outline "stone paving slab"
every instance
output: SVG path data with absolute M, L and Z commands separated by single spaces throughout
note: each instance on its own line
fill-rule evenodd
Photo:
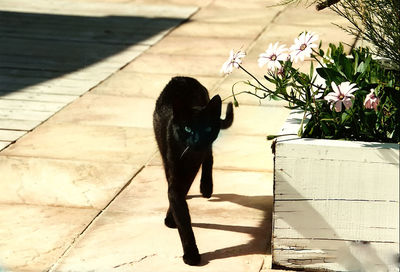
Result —
M 39 13 L 44 13 L 51 12 L 51 14 L 61 14 L 87 16 L 94 16 L 125 15 L 129 16 L 133 14 L 148 17 L 158 16 L 168 18 L 185 18 L 197 9 L 195 6 L 184 6 L 159 4 L 135 4 L 134 2 L 96 1 L 87 1 L 65 0 L 54 1 L 50 0 L 42 0 L 33 2 L 28 0 L 17 0 L 19 5 L 15 5 L 16 1 L 8 0 L 2 0 L 2 10 L 22 12 L 31 11 Z
M 48 124 L 44 124 L 20 139 L 16 145 L 12 145 L 1 153 L 2 155 L 50 158 L 72 160 L 79 160 L 101 162 L 107 162 L 128 163 L 134 166 L 140 166 L 146 163 L 152 156 L 156 149 L 156 145 L 152 129 L 102 126 L 92 126 L 78 125 L 65 123 L 57 126 Z
M 261 0 L 249 0 L 245 1 L 235 0 L 217 0 L 219 1 L 214 1 L 212 4 L 213 7 L 223 8 L 234 9 L 259 9 L 266 10 L 271 7 L 281 2 L 282 1 L 272 0 L 267 1 Z
M 135 179 L 108 208 L 102 217 L 98 219 L 88 232 L 56 269 L 58 271 L 90 270 L 103 271 L 154 271 L 155 267 L 163 267 L 163 271 L 197 271 L 206 269 L 210 271 L 257 271 L 261 268 L 264 256 L 266 240 L 265 231 L 268 218 L 271 214 L 271 207 L 272 201 L 270 188 L 272 180 L 270 174 L 249 172 L 215 171 L 215 196 L 208 200 L 199 197 L 199 176 L 196 180 L 188 196 L 194 229 L 199 248 L 203 255 L 205 267 L 190 267 L 182 263 L 181 256 L 182 252 L 177 231 L 169 229 L 162 224 L 168 204 L 166 194 L 167 188 L 163 168 L 155 166 L 143 169 Z M 99 248 L 95 253 L 92 248 Z M 97 256 L 104 256 L 101 260 Z
M 98 94 L 113 95 L 126 97 L 127 96 L 156 99 L 158 97 L 165 86 L 170 80 L 172 75 L 168 74 L 155 74 L 143 72 L 127 72 L 124 70 L 123 70 L 111 76 L 101 84 L 91 91 L 91 93 Z M 221 77 L 207 77 L 197 76 L 196 79 L 210 91 L 214 89 L 222 79 Z
M 186 6 L 190 6 L 203 7 L 208 6 L 214 0 L 125 0 L 123 1 L 130 2 L 131 2 L 139 4 L 149 4 L 160 5 L 160 4 L 164 5 L 168 4 L 169 5 Z M 116 0 L 103 0 L 106 1 L 110 1 L 112 2 Z M 87 1 L 95 1 L 93 0 L 84 0 Z
M 194 20 L 192 20 L 182 25 L 171 33 L 169 36 L 173 37 L 176 36 L 181 36 L 197 38 L 198 37 L 232 38 L 245 39 L 255 39 L 263 30 L 264 26 L 262 25 L 249 24 L 245 22 L 232 22 L 228 24 L 227 23 L 211 22 L 213 23 Z
M 322 25 L 308 26 L 310 27 L 304 28 L 303 26 L 278 24 L 274 23 L 275 24 L 271 24 L 267 31 L 263 33 L 260 37 L 260 39 L 252 50 L 253 50 L 251 55 L 247 56 L 249 58 L 257 59 L 259 54 L 264 52 L 268 47 L 270 43 L 274 43 L 279 42 L 289 47 L 294 44 L 294 40 L 300 33 L 304 31 L 308 31 L 313 32 L 319 35 L 319 40 L 322 41 L 322 48 L 326 50 L 328 47 L 329 43 L 337 43 L 342 42 L 346 44 L 352 44 L 354 40 L 352 36 L 341 33 L 344 32 L 338 28 L 333 28 L 332 26 Z M 255 60 L 254 66 L 259 66 Z M 280 33 L 285 33 L 285 36 L 280 35 Z
M 148 51 L 155 54 L 182 55 L 203 56 L 222 56 L 226 57 L 229 48 L 246 48 L 252 43 L 253 39 L 235 38 L 236 39 L 231 38 L 199 37 L 173 36 L 169 36 L 164 39 L 162 43 L 157 44 Z
M 266 135 L 238 135 L 222 131 L 213 145 L 214 159 L 214 169 L 232 170 L 236 170 L 269 172 L 273 172 L 273 155 L 271 151 L 271 147 L 272 141 L 266 141 Z M 155 159 L 149 162 L 149 165 L 157 165 L 161 166 L 162 164 L 161 156 L 157 153 Z
M 80 99 L 69 105 L 61 112 L 49 120 L 48 124 L 57 123 L 64 123 L 94 126 L 131 127 L 152 129 L 152 114 L 142 114 L 145 112 L 151 113 L 154 109 L 155 105 L 154 99 L 134 97 L 125 97 L 110 95 L 100 95 L 92 93 L 88 93 Z
M 251 79 L 242 71 L 236 70 L 232 75 L 228 77 L 219 85 L 213 90 L 213 94 L 218 94 L 227 101 L 232 101 L 232 88 L 234 85 L 234 91 L 236 95 L 240 92 L 254 92 L 254 87 L 244 83 Z M 245 93 L 235 96 L 239 104 L 239 108 L 243 106 L 263 106 L 275 108 L 280 107 L 287 105 L 287 103 L 283 101 L 278 101 L 267 99 L 260 99 L 254 96 Z M 267 83 L 265 80 L 260 82 L 268 88 L 272 89 L 274 87 L 273 84 Z M 251 72 L 255 75 L 262 74 L 262 70 L 257 68 L 258 73 Z M 251 80 L 252 84 L 258 84 L 253 80 Z M 246 66 L 245 62 L 242 66 Z
M 138 214 L 143 216 L 147 214 L 158 215 L 163 217 L 168 207 L 167 190 L 167 185 L 164 172 L 162 166 L 152 166 L 148 165 L 135 178 L 135 182 L 130 185 L 124 192 L 122 192 L 118 201 L 113 202 L 109 209 L 110 212 L 120 213 L 121 212 Z M 267 172 L 241 171 L 231 171 L 216 169 L 213 172 L 215 194 L 219 193 L 219 197 L 214 199 L 212 202 L 219 202 L 217 199 L 226 198 L 235 193 L 246 192 L 246 196 L 255 196 L 261 193 L 268 195 L 272 195 L 272 187 L 270 187 L 272 180 L 272 174 Z M 199 194 L 199 176 L 197 176 L 191 189 L 189 198 L 193 204 L 198 201 L 202 201 Z M 261 214 L 245 213 L 241 216 L 248 218 L 258 217 Z M 219 208 L 224 206 L 218 206 L 218 203 L 214 203 L 207 209 L 212 209 L 217 212 Z M 206 216 L 201 210 L 197 209 L 196 213 L 200 216 Z M 252 190 L 252 188 L 262 188 L 260 191 Z M 229 213 L 223 216 L 229 217 Z M 151 201 L 152 198 L 158 201 Z
M 229 8 L 229 5 L 223 7 L 219 6 L 215 6 L 212 4 L 202 9 L 193 16 L 191 18 L 192 20 L 205 22 L 210 23 L 242 23 L 258 25 L 264 25 L 268 24 L 271 20 L 277 13 L 285 8 L 284 6 L 273 7 L 269 8 Z
M 1 64 L 0 70 L 14 69 L 20 76 L 2 73 L 0 92 L 0 129 L 16 129 L 27 132 L 50 117 L 64 106 L 98 84 L 160 40 L 173 28 L 196 11 L 197 7 L 189 6 L 138 4 L 130 2 L 94 2 L 66 0 L 55 1 L 43 0 L 33 2 L 25 0 L 12 1 L 6 0 L 0 3 L 1 20 L 0 31 L 2 38 L 0 45 Z M 64 101 L 42 101 L 43 95 L 56 94 L 69 95 L 71 99 Z M 85 81 L 65 79 L 66 74 L 79 74 Z M 16 136 L 0 145 L 0 150 L 20 138 Z M 26 70 L 36 72 L 34 77 L 25 77 Z M 40 121 L 29 126 L 19 121 L 32 121 Z M 16 120 L 12 124 L 4 120 Z M 6 137 L 1 132 L 0 139 Z M 46 80 L 49 71 L 51 76 Z M 36 96 L 28 95 L 35 92 Z
M 89 208 L 102 209 L 111 200 L 139 169 L 129 164 L 92 162 L 37 158 L 31 157 L 5 156 L 0 156 L 0 171 L 5 179 L 0 184 L 0 190 L 3 194 L 0 203 L 6 204 L 45 205 L 64 207 Z
M 273 21 L 277 24 L 282 25 L 289 25 L 298 26 L 299 29 L 314 31 L 310 28 L 317 27 L 323 25 L 329 27 L 333 30 L 338 29 L 334 24 L 342 25 L 346 25 L 349 23 L 345 19 L 339 16 L 334 12 L 329 9 L 325 9 L 320 11 L 316 11 L 315 6 L 308 7 L 303 5 L 290 5 L 286 7 L 284 12 L 284 16 L 279 16 Z M 342 32 L 340 36 L 345 35 L 345 32 Z M 287 19 L 290 18 L 290 20 Z
M 227 57 L 223 56 L 191 56 L 193 55 L 178 56 L 159 54 L 145 54 L 136 59 L 135 61 L 127 65 L 124 69 L 128 72 L 140 72 L 147 71 L 148 73 L 161 74 L 166 74 L 172 76 L 178 75 L 212 77 L 217 77 L 222 65 L 226 60 Z
M 222 132 L 225 134 L 243 135 L 252 136 L 260 136 L 265 138 L 267 135 L 280 133 L 278 129 L 281 125 L 287 118 L 288 114 L 288 110 L 282 106 L 272 105 L 266 107 L 254 106 L 242 105 L 233 109 L 236 117 L 234 122 L 231 127 L 227 130 Z
M 3 271 L 23 272 L 24 271 L 48 271 L 51 266 L 87 226 L 87 222 L 91 220 L 98 212 L 98 210 L 92 209 L 81 209 L 61 207 L 56 207 L 29 205 L 0 204 L 0 235 L 1 239 L 0 248 L 0 269 Z

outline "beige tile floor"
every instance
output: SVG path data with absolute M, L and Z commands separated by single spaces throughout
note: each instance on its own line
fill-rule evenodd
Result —
M 102 7 L 108 3 L 162 4 L 170 7 L 190 5 L 200 7 L 196 14 L 130 63 L 0 153 L 1 191 L 3 195 L 0 201 L 0 271 L 69 271 L 86 272 L 93 271 L 171 271 L 264 272 L 271 271 L 270 239 L 273 190 L 273 156 L 265 135 L 277 133 L 288 113 L 281 102 L 263 102 L 260 107 L 259 101 L 251 97 L 239 97 L 240 107 L 235 109 L 235 120 L 232 127 L 222 132 L 214 145 L 214 196 L 207 200 L 199 196 L 198 176 L 188 196 L 194 230 L 203 261 L 200 267 L 184 266 L 178 233 L 163 226 L 163 219 L 168 205 L 165 179 L 152 129 L 152 113 L 156 97 L 172 75 L 185 75 L 197 77 L 209 90 L 211 94 L 229 95 L 233 83 L 248 78 L 237 70 L 228 78 L 218 73 L 231 48 L 247 50 L 248 56 L 244 63 L 261 75 L 262 71 L 256 65 L 257 56 L 272 42 L 279 40 L 290 44 L 295 36 L 305 29 L 317 32 L 326 40 L 352 42 L 350 38 L 329 23 L 344 23 L 330 12 L 319 12 L 301 7 L 265 7 L 278 1 L 242 0 L 187 1 L 175 0 L 162 1 L 156 0 L 75 0 L 81 3 L 102 2 Z M 306 68 L 310 65 L 306 62 L 302 65 Z
M 0 150 L 35 128 L 69 103 L 94 87 L 163 38 L 166 34 L 198 10 L 197 6 L 140 4 L 134 2 L 96 1 L 91 2 L 70 0 L 49 1 L 45 0 L 30 1 L 19 0 L 17 6 L 14 1 L 2 0 L 0 6 L 3 20 L 0 33 L 3 39 L 0 49 L 2 56 L 2 68 L 0 94 Z

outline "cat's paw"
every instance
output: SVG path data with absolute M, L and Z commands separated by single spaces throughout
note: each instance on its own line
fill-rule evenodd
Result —
M 194 249 L 190 251 L 185 253 L 183 257 L 183 259 L 185 263 L 192 266 L 199 265 L 201 261 L 201 257 L 199 253 L 197 248 Z
M 210 198 L 212 195 L 213 191 L 213 187 L 212 182 L 207 182 L 201 181 L 200 190 L 201 193 L 204 198 Z
M 172 228 L 177 228 L 177 226 L 174 219 L 172 215 L 168 215 L 167 213 L 167 217 L 166 215 L 164 222 L 167 227 Z

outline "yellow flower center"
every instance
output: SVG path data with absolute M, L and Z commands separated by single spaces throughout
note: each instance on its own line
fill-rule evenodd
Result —
M 273 61 L 275 61 L 277 58 L 278 57 L 274 54 L 269 58 Z
M 306 44 L 302 44 L 300 47 L 301 52 L 302 51 L 306 49 L 307 47 L 307 45 Z

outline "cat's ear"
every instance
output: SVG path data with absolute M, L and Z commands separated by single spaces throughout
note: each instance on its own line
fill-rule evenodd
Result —
M 219 95 L 215 95 L 209 102 L 206 109 L 214 117 L 219 119 L 221 114 L 221 109 L 222 103 L 221 99 Z

